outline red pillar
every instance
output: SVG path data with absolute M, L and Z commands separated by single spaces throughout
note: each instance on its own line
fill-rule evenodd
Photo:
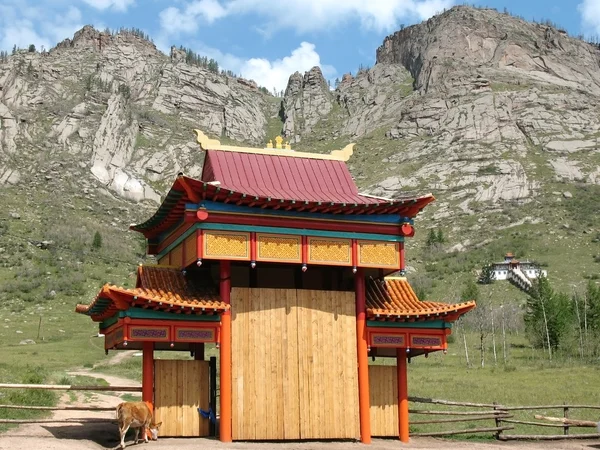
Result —
M 143 342 L 142 380 L 142 401 L 153 403 L 154 374 L 154 362 L 153 360 L 154 342 Z
M 399 437 L 401 442 L 405 443 L 409 443 L 409 415 L 408 398 L 407 375 L 407 356 L 405 348 L 397 348 L 397 371 L 398 393 L 398 409 L 399 431 Z
M 366 309 L 365 280 L 363 268 L 358 268 L 355 277 L 356 313 L 356 327 L 357 345 L 358 367 L 359 401 L 359 410 L 360 424 L 361 442 L 365 444 L 371 443 L 370 412 L 369 385 L 368 362 L 368 351 L 366 323 Z
M 220 441 L 225 442 L 232 442 L 232 385 L 231 362 L 231 313 L 229 309 L 221 315 L 220 346 Z M 231 270 L 230 261 L 220 261 L 220 294 L 221 300 L 225 303 L 230 304 L 231 276 Z

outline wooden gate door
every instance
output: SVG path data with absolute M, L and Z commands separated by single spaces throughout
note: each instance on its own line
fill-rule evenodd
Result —
M 234 288 L 231 295 L 232 313 L 232 431 L 234 440 L 283 440 L 338 438 L 358 438 L 360 434 L 359 426 L 355 307 L 354 294 L 347 292 L 250 288 Z
M 198 407 L 208 412 L 209 406 L 209 362 L 192 360 L 155 360 L 155 420 L 162 423 L 159 433 L 160 436 L 178 437 L 189 436 L 201 437 L 209 436 L 209 420 L 199 416 Z

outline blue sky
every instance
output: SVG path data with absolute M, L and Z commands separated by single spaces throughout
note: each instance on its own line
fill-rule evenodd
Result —
M 437 12 L 463 2 L 454 0 L 44 0 L 0 0 L 0 50 L 10 50 L 15 45 L 26 47 L 31 44 L 48 49 L 86 24 L 91 24 L 98 28 L 138 27 L 148 33 L 163 52 L 168 52 L 171 45 L 183 45 L 217 60 L 221 66 L 249 78 L 270 89 L 283 90 L 290 74 L 297 70 L 303 72 L 318 64 L 328 79 L 333 80 L 348 72 L 355 73 L 359 65 L 374 65 L 376 49 L 387 35 L 399 29 L 401 24 L 410 25 L 427 19 Z M 561 25 L 572 35 L 600 35 L 600 0 L 482 0 L 471 3 L 507 10 L 528 20 L 548 19 Z

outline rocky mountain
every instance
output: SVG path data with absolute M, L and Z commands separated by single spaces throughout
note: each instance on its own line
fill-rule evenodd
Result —
M 22 168 L 43 154 L 55 160 L 67 160 L 76 162 L 89 182 L 105 186 L 118 195 L 133 201 L 148 200 L 155 203 L 160 201 L 161 182 L 172 178 L 179 171 L 198 175 L 200 170 L 191 128 L 199 127 L 214 135 L 229 139 L 256 143 L 264 141 L 268 114 L 277 114 L 277 110 L 256 87 L 244 80 L 213 73 L 204 68 L 187 64 L 185 51 L 173 48 L 170 57 L 165 56 L 148 40 L 127 32 L 114 35 L 97 31 L 91 27 L 84 27 L 71 39 L 67 39 L 48 52 L 40 53 L 20 51 L 0 65 L 0 181 L 4 183 L 25 183 L 36 173 Z
M 221 74 L 191 63 L 185 51 L 173 48 L 169 56 L 162 54 L 150 41 L 126 31 L 114 35 L 86 27 L 45 54 L 21 51 L 0 63 L 0 183 L 8 193 L 27 188 L 30 195 L 50 187 L 65 196 L 86 194 L 71 203 L 76 211 L 94 210 L 97 192 L 126 211 L 127 220 L 146 216 L 157 204 L 178 171 L 198 177 L 202 158 L 191 130 L 198 127 L 227 143 L 235 141 L 259 145 L 281 133 L 299 150 L 329 151 L 357 141 L 350 168 L 362 189 L 374 195 L 392 197 L 408 191 L 432 192 L 439 199 L 421 217 L 421 227 L 443 229 L 447 240 L 444 251 L 434 254 L 423 248 L 425 232 L 415 238 L 410 263 L 414 273 L 443 280 L 467 274 L 498 253 L 510 251 L 554 265 L 548 272 L 566 283 L 578 283 L 600 274 L 593 257 L 600 252 L 595 234 L 600 232 L 600 49 L 596 46 L 572 37 L 550 25 L 530 23 L 495 10 L 458 6 L 419 24 L 401 30 L 386 38 L 377 51 L 376 65 L 345 76 L 334 90 L 330 89 L 319 68 L 291 75 L 283 99 L 261 92 L 253 82 Z M 579 262 L 571 265 L 565 255 Z

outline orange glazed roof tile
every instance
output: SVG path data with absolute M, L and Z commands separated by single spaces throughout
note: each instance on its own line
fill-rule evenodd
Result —
M 180 269 L 163 266 L 140 266 L 138 268 L 136 288 L 132 289 L 105 284 L 92 302 L 88 305 L 77 304 L 75 311 L 79 313 L 89 315 L 95 321 L 102 321 L 112 316 L 118 311 L 136 307 L 173 312 L 179 314 L 212 314 L 229 309 L 229 305 L 221 302 L 220 298 L 213 290 L 197 288 L 188 282 Z
M 474 301 L 452 304 L 419 300 L 405 277 L 399 277 L 380 280 L 370 279 L 367 286 L 366 299 L 367 316 L 369 319 L 403 321 L 423 321 L 441 319 L 453 321 L 476 306 Z

